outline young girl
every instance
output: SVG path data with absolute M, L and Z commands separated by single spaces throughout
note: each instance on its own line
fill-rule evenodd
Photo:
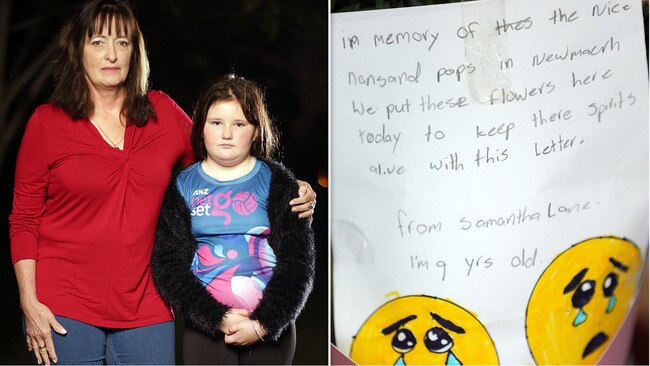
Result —
M 200 97 L 194 112 L 191 140 L 198 162 L 181 171 L 172 182 L 166 194 L 161 212 L 152 263 L 154 282 L 163 298 L 169 303 L 175 313 L 185 319 L 184 348 L 184 364 L 291 364 L 296 340 L 294 321 L 300 313 L 311 290 L 314 276 L 315 255 L 312 231 L 308 220 L 302 220 L 290 211 L 289 200 L 297 194 L 297 187 L 294 176 L 282 165 L 269 159 L 277 143 L 277 137 L 267 112 L 261 90 L 252 82 L 241 77 L 230 75 L 220 79 Z

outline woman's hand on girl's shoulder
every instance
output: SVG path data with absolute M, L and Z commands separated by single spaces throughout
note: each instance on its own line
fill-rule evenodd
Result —
M 314 215 L 315 210 L 316 200 L 316 193 L 308 183 L 300 180 L 296 180 L 299 187 L 298 193 L 298 197 L 291 200 L 290 204 L 292 207 L 292 211 L 299 214 L 299 218 L 308 218 Z

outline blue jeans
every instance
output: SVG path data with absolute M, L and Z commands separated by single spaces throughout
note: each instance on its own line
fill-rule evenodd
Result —
M 135 328 L 124 329 L 104 328 L 91 325 L 65 317 L 55 316 L 58 322 L 67 330 L 67 334 L 61 335 L 52 331 L 54 345 L 59 365 L 70 364 L 142 364 L 159 364 L 169 365 L 175 363 L 175 352 L 174 325 L 172 321 Z

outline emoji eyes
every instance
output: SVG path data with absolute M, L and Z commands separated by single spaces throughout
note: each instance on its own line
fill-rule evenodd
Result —
M 605 296 L 607 297 L 611 297 L 618 284 L 618 275 L 615 273 L 609 273 L 606 277 L 603 283 L 603 291 Z
M 596 282 L 593 280 L 586 280 L 579 285 L 572 297 L 572 304 L 574 308 L 582 308 L 594 297 Z M 619 276 L 615 273 L 612 272 L 607 275 L 602 286 L 605 297 L 612 297 L 618 285 L 618 280 Z
M 606 310 L 606 313 L 611 313 L 614 309 L 618 298 L 614 295 L 614 291 L 618 284 L 618 275 L 615 273 L 609 273 L 605 279 L 603 283 L 603 290 L 605 297 L 609 297 L 609 299 Z
M 407 329 L 399 329 L 395 334 L 392 339 L 391 343 L 394 350 L 399 353 L 406 353 L 410 351 L 414 348 L 416 343 L 416 339 L 411 331 Z
M 573 307 L 579 310 L 573 322 L 573 326 L 577 326 L 585 322 L 588 316 L 583 307 L 590 302 L 594 295 L 596 283 L 594 280 L 586 280 L 578 285 L 572 297 L 572 303 Z M 602 287 L 605 298 L 609 298 L 605 312 L 610 314 L 614 309 L 618 298 L 614 295 L 614 291 L 618 285 L 618 276 L 616 273 L 610 272 L 603 281 Z M 580 279 L 573 278 L 575 279 L 569 284 L 574 286 Z M 565 293 L 568 291 L 565 288 Z M 584 276 L 584 269 L 582 272 Z
M 588 280 L 581 283 L 578 287 L 574 293 L 572 297 L 572 304 L 574 308 L 581 308 L 585 306 L 592 299 L 595 292 L 595 281 L 591 280 Z
M 430 352 L 437 353 L 443 353 L 448 351 L 453 345 L 453 341 L 450 335 L 441 328 L 439 327 L 433 327 L 426 332 L 424 340 L 425 346 Z
M 426 332 L 424 339 L 425 346 L 430 352 L 437 353 L 444 353 L 451 349 L 453 345 L 453 340 L 449 334 L 446 331 L 439 327 L 433 327 Z M 399 353 L 406 353 L 411 351 L 415 346 L 417 342 L 416 339 L 411 331 L 407 329 L 399 329 L 392 338 L 392 346 L 395 351 Z
M 587 320 L 588 315 L 582 308 L 593 298 L 595 291 L 595 281 L 591 280 L 587 280 L 579 284 L 577 288 L 572 297 L 572 303 L 573 307 L 579 309 L 579 310 L 573 322 L 573 326 L 577 326 L 583 323 Z

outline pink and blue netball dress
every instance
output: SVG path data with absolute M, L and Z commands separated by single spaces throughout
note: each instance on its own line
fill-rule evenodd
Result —
M 267 214 L 267 201 L 271 175 L 269 167 L 257 159 L 251 172 L 237 179 L 229 181 L 219 181 L 206 174 L 198 162 L 183 170 L 178 176 L 176 181 L 177 187 L 190 210 L 192 221 L 192 231 L 198 243 L 191 267 L 192 271 L 216 300 L 226 305 L 251 311 L 256 307 L 262 296 L 262 292 L 272 275 L 276 260 L 273 251 L 266 241 L 270 233 L 270 226 Z

